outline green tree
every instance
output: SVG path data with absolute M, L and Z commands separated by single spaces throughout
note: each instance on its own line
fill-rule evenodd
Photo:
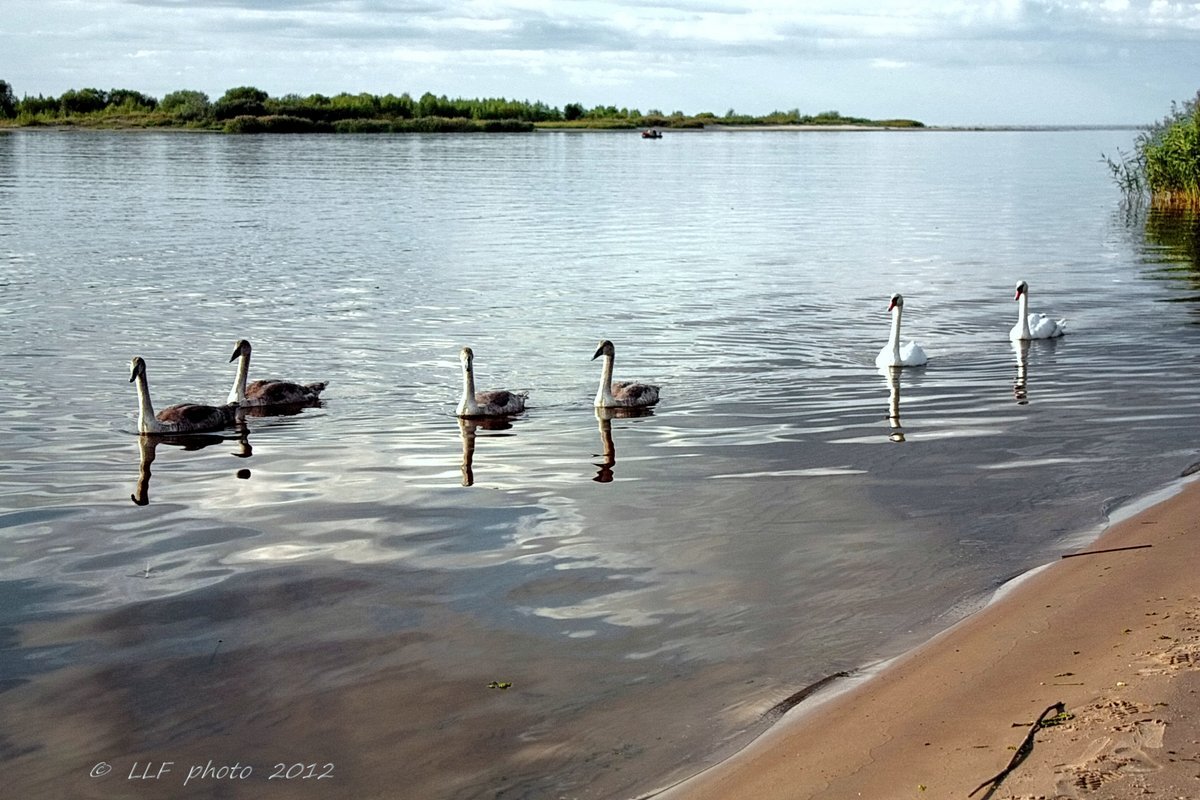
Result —
M 584 107 L 578 103 L 567 103 L 563 109 L 563 115 L 565 120 L 572 121 L 582 118 L 584 113 Z
M 17 114 L 17 101 L 11 85 L 6 81 L 0 79 L 0 117 L 7 118 L 14 118 Z
M 59 97 L 59 103 L 64 114 L 86 114 L 101 111 L 108 105 L 108 96 L 106 92 L 92 87 L 78 90 L 69 90 Z
M 397 97 L 389 93 L 380 99 L 380 112 L 387 117 L 396 118 L 409 119 L 414 116 L 414 103 L 411 97 L 407 92 Z
M 107 94 L 107 108 L 117 108 L 124 111 L 153 111 L 158 107 L 159 101 L 153 97 L 134 90 L 124 89 L 112 89 Z
M 57 97 L 44 97 L 40 94 L 36 97 L 24 96 L 18 105 L 18 114 L 33 117 L 40 115 L 57 115 L 61 107 Z
M 245 86 L 228 89 L 213 106 L 214 116 L 222 120 L 240 116 L 264 116 L 267 112 L 266 103 L 270 97 L 266 92 L 255 87 Z
M 264 103 L 269 99 L 268 93 L 255 87 L 245 86 L 228 89 L 217 102 L 235 102 L 242 101 Z
M 418 117 L 430 117 L 439 115 L 441 104 L 438 97 L 429 92 L 425 92 L 419 99 L 416 104 L 415 115 Z
M 164 96 L 159 104 L 159 109 L 185 121 L 197 121 L 207 118 L 211 113 L 211 104 L 206 93 L 193 90 L 177 90 Z

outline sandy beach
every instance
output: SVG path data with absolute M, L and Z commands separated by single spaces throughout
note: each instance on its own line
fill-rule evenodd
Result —
M 850 689 L 802 704 L 741 753 L 653 796 L 658 800 L 800 800 L 804 798 L 1013 798 L 1200 798 L 1200 579 L 1197 575 L 1196 538 L 1200 531 L 1200 485 L 1189 483 L 1177 494 L 1118 523 L 1081 551 L 1032 573 L 979 612 Z M 1063 708 L 1046 714 L 1053 724 L 1031 729 L 1038 717 L 1060 702 Z

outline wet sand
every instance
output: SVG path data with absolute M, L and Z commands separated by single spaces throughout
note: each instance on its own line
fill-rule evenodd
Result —
M 1197 572 L 1197 537 L 1200 533 L 1200 485 L 1190 482 L 1180 493 L 1115 525 L 1081 552 L 1035 571 L 981 611 L 852 688 L 804 703 L 742 752 L 655 796 L 656 800 L 800 800 L 804 798 L 1063 798 L 1200 797 L 1200 582 Z M 1035 719 L 1060 701 L 1066 712 L 1060 723 L 1033 731 L 1032 750 L 1020 752 Z M 1019 762 L 996 784 L 983 785 L 1015 761 Z

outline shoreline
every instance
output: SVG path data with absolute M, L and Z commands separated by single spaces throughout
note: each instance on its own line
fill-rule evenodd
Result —
M 759 125 L 724 125 L 717 123 L 698 127 L 672 127 L 650 126 L 666 134 L 691 134 L 737 132 L 782 132 L 805 133 L 830 132 L 898 132 L 928 133 L 967 132 L 989 133 L 1010 132 L 1041 133 L 1098 131 L 1143 131 L 1148 125 L 1122 124 L 1068 125 L 923 125 L 919 126 L 842 124 L 816 125 L 767 124 Z M 105 125 L 47 124 L 32 125 L 0 124 L 0 133 L 19 131 L 70 132 L 74 131 L 129 132 L 166 132 L 235 135 L 248 135 L 235 133 L 230 134 L 218 128 L 201 128 L 172 125 Z M 644 127 L 537 126 L 527 134 L 550 133 L 591 133 L 640 135 Z M 268 132 L 277 135 L 368 135 L 372 136 L 422 134 L 451 135 L 483 135 L 515 132 L 459 131 L 404 131 L 387 133 L 363 132 L 304 131 L 300 132 Z
M 638 800 L 802 800 L 806 798 L 966 798 L 977 786 L 983 798 L 1122 798 L 1153 791 L 1171 797 L 1200 797 L 1200 582 L 1195 579 L 1195 537 L 1200 535 L 1200 484 L 1186 476 L 1117 510 L 1108 526 L 1074 553 L 1026 572 L 999 588 L 985 606 L 905 654 L 864 668 L 807 699 L 735 754 L 700 766 L 691 777 L 638 796 Z M 1041 711 L 1061 701 L 1070 719 L 1034 733 L 1032 750 L 991 790 L 979 785 L 1005 768 Z

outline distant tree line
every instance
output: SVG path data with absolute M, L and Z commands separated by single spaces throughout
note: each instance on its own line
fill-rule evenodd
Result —
M 0 122 L 20 126 L 71 125 L 93 127 L 188 127 L 238 133 L 261 132 L 412 132 L 528 131 L 538 127 L 644 128 L 649 127 L 699 128 L 707 125 L 844 124 L 920 127 L 921 123 L 909 120 L 876 121 L 841 116 L 836 110 L 808 116 L 795 110 L 756 117 L 736 114 L 732 109 L 722 118 L 708 112 L 690 116 L 678 111 L 667 113 L 600 105 L 590 108 L 570 102 L 561 109 L 543 103 L 496 98 L 449 98 L 427 92 L 415 100 L 408 93 L 379 95 L 369 93 L 270 97 L 266 91 L 249 86 L 231 88 L 215 101 L 199 90 L 176 90 L 159 99 L 133 90 L 88 88 L 68 91 L 58 97 L 26 96 L 18 99 L 9 83 L 0 80 Z
M 1159 206 L 1200 208 L 1200 92 L 1194 98 L 1181 104 L 1172 102 L 1171 111 L 1166 117 L 1137 136 L 1133 153 L 1119 153 L 1116 159 L 1104 157 L 1114 177 L 1130 199 L 1141 199 L 1148 195 L 1152 203 Z

